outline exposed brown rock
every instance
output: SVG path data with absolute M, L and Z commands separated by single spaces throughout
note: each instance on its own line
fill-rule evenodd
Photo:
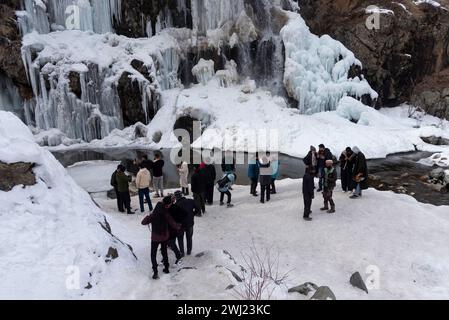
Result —
M 0 190 L 4 191 L 8 191 L 12 190 L 15 186 L 21 185 L 26 186 L 30 186 L 36 184 L 36 179 L 34 174 L 32 171 L 34 164 L 32 163 L 25 163 L 21 162 L 9 164 L 0 162 Z
M 27 100 L 32 98 L 32 92 L 26 74 L 21 55 L 21 35 L 16 20 L 15 10 L 20 9 L 20 1 L 16 0 L 4 0 L 0 5 L 0 72 L 11 79 L 15 85 L 19 88 L 19 92 L 22 97 Z

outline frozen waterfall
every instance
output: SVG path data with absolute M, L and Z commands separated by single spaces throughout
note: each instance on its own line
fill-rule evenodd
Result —
M 361 66 L 361 62 L 355 58 L 354 54 L 339 42 L 326 35 L 319 37 L 311 33 L 305 22 L 299 14 L 289 13 L 290 21 L 281 31 L 286 51 L 286 57 L 284 79 L 284 84 L 289 95 L 298 101 L 301 113 L 308 114 L 334 110 L 342 97 L 350 95 L 360 99 L 363 95 L 368 95 L 373 99 L 377 99 L 378 95 L 370 86 L 368 82 L 362 77 L 349 78 L 349 72 L 352 66 Z

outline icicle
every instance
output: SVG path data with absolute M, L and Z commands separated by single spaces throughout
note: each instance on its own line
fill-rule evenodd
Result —
M 10 111 L 14 113 L 23 120 L 25 117 L 23 106 L 23 102 L 17 88 L 10 79 L 0 74 L 0 110 Z

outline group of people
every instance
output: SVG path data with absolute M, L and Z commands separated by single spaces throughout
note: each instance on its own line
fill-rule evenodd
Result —
M 153 279 L 158 279 L 157 250 L 161 249 L 164 267 L 163 272 L 169 273 L 168 248 L 174 252 L 177 264 L 181 261 L 185 254 L 192 254 L 194 220 L 196 215 L 200 217 L 206 213 L 206 207 L 214 204 L 214 188 L 220 193 L 220 206 L 224 206 L 226 197 L 228 208 L 232 208 L 232 187 L 237 178 L 236 171 L 236 161 L 233 154 L 227 153 L 222 160 L 221 169 L 223 174 L 218 181 L 215 165 L 207 158 L 199 164 L 193 166 L 193 173 L 189 180 L 189 166 L 185 161 L 177 166 L 179 177 L 180 190 L 171 195 L 164 196 L 163 175 L 164 162 L 157 153 L 152 161 L 145 155 L 134 163 L 139 166 L 135 181 L 138 190 L 140 209 L 143 214 L 146 200 L 150 214 L 143 219 L 142 225 L 151 225 L 151 257 L 153 272 Z M 303 160 L 306 166 L 302 187 L 304 202 L 304 217 L 305 221 L 311 221 L 311 208 L 315 193 L 315 178 L 319 179 L 317 191 L 323 194 L 324 205 L 320 210 L 335 214 L 336 210 L 333 194 L 338 178 L 336 164 L 340 164 L 342 192 L 351 192 L 351 198 L 356 199 L 362 197 L 362 190 L 367 188 L 368 169 L 365 156 L 357 147 L 344 149 L 338 160 L 325 145 L 320 145 L 318 150 L 312 146 L 308 154 Z M 280 167 L 280 162 L 277 155 L 266 152 L 261 157 L 258 153 L 249 156 L 248 171 L 248 177 L 251 183 L 250 194 L 255 197 L 259 196 L 257 190 L 260 185 L 260 202 L 264 203 L 270 201 L 272 195 L 277 193 L 275 183 L 279 175 Z M 132 180 L 131 176 L 126 174 L 126 168 L 120 164 L 111 177 L 111 183 L 117 195 L 117 204 L 119 211 L 133 214 L 129 189 L 129 184 Z M 150 194 L 150 186 L 152 182 L 155 193 L 155 198 L 163 198 L 153 209 Z M 185 237 L 187 245 L 186 252 L 183 245 Z M 193 198 L 189 200 L 190 190 Z
M 336 206 L 333 198 L 333 194 L 338 178 L 337 170 L 335 166 L 338 162 L 340 163 L 342 192 L 346 193 L 351 192 L 350 199 L 357 199 L 362 197 L 362 190 L 367 189 L 368 170 L 366 158 L 358 147 L 347 148 L 342 152 L 338 161 L 331 151 L 322 144 L 318 148 L 318 152 L 314 146 L 311 146 L 309 153 L 303 160 L 306 168 L 302 186 L 304 205 L 304 220 L 311 221 L 311 208 L 314 197 L 315 189 L 314 177 L 319 178 L 319 187 L 317 191 L 323 194 L 324 205 L 320 210 L 331 214 L 336 212 Z
M 163 169 L 165 164 L 161 157 L 161 155 L 157 153 L 154 158 L 154 160 L 149 160 L 147 155 L 143 155 L 141 159 L 133 163 L 139 167 L 135 181 L 138 192 L 140 208 L 141 212 L 144 213 L 144 202 L 147 202 L 150 212 L 153 211 L 153 207 L 150 195 L 150 186 L 152 182 L 155 193 L 155 198 L 164 197 L 164 190 Z M 129 185 L 132 181 L 132 176 L 126 174 L 126 168 L 124 165 L 120 164 L 112 175 L 110 182 L 111 186 L 113 186 L 117 199 L 117 207 L 120 212 L 125 212 L 126 209 L 127 214 L 135 214 L 131 207 L 131 200 L 129 188 Z
M 195 216 L 199 214 L 199 209 L 194 200 L 186 198 L 181 191 L 177 191 L 172 195 L 166 196 L 156 206 L 150 215 L 146 216 L 142 221 L 142 225 L 151 225 L 151 258 L 153 273 L 153 279 L 159 279 L 158 272 L 157 252 L 160 247 L 163 259 L 162 262 L 164 267 L 163 272 L 167 274 L 169 273 L 168 247 L 172 250 L 176 256 L 176 260 L 175 264 L 179 264 L 185 255 L 191 255 L 193 244 L 193 236 L 194 220 Z M 186 238 L 186 252 L 184 245 L 184 238 Z

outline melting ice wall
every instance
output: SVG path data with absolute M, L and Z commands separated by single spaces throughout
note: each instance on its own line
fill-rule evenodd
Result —
M 377 99 L 378 95 L 370 86 L 366 80 L 358 77 L 349 78 L 349 71 L 353 65 L 361 66 L 361 62 L 355 58 L 354 54 L 339 42 L 326 35 L 319 37 L 311 33 L 305 22 L 299 14 L 289 13 L 290 22 L 280 31 L 285 45 L 286 57 L 284 79 L 284 84 L 289 95 L 298 101 L 301 113 L 308 114 L 334 110 L 342 97 L 349 95 L 359 98 L 367 94 L 373 99 Z

